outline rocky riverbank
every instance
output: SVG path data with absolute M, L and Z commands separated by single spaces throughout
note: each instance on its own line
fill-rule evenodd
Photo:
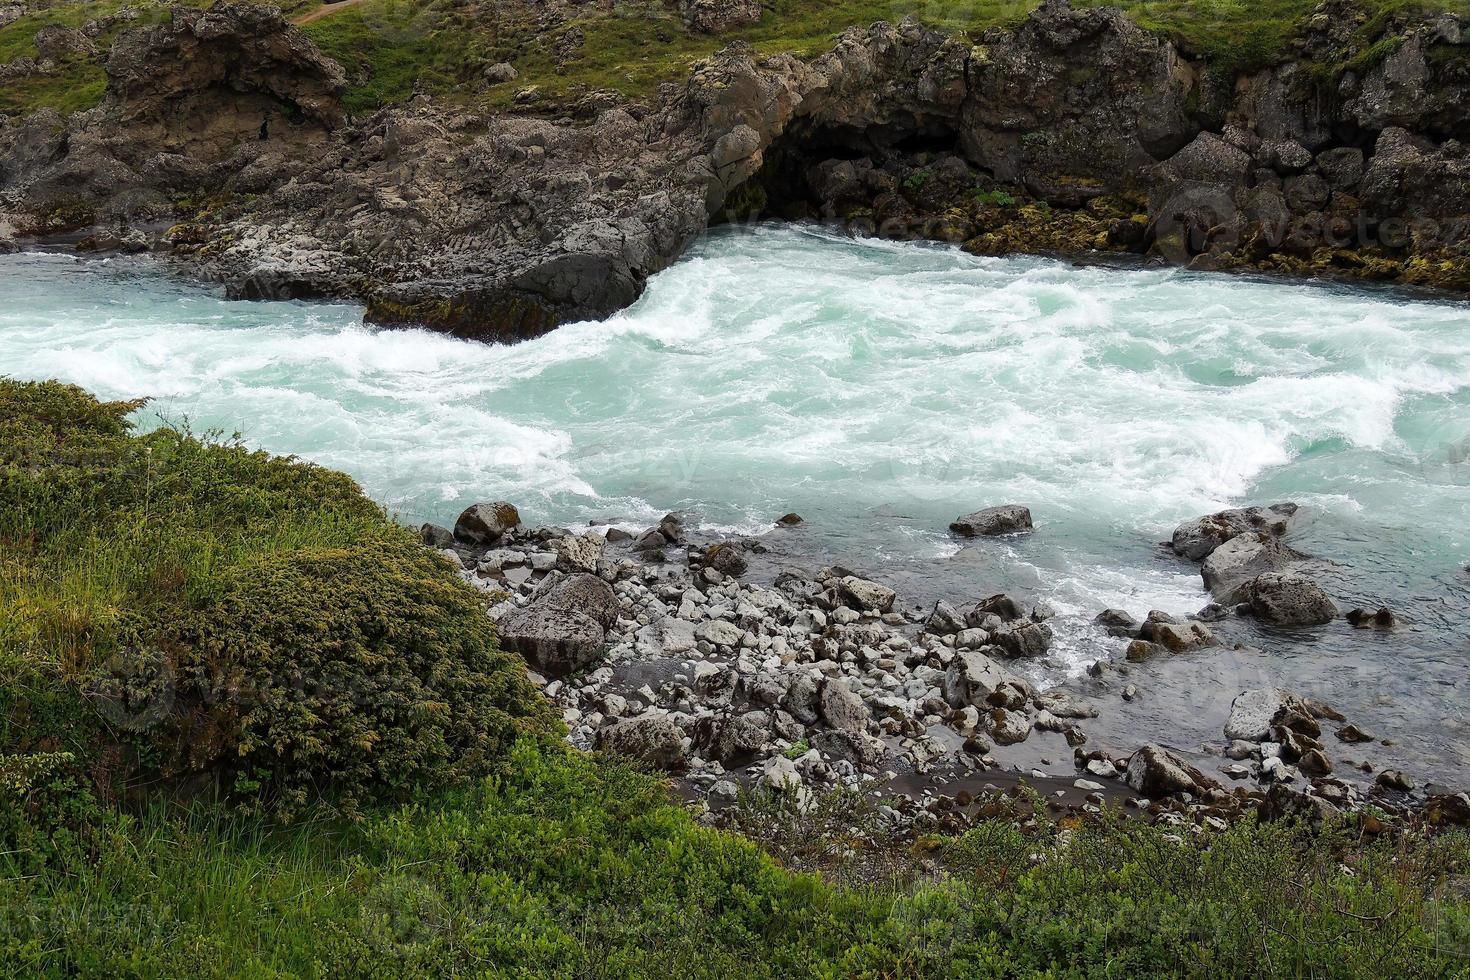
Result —
M 548 104 L 529 89 L 508 108 L 481 110 L 422 97 L 355 118 L 342 108 L 347 73 L 275 9 L 239 4 L 176 10 L 166 22 L 120 33 L 105 58 L 107 90 L 100 106 L 64 118 L 51 109 L 0 120 L 0 239 L 74 233 L 86 247 L 155 248 L 241 297 L 360 297 L 376 322 L 419 324 L 502 342 L 535 336 L 567 320 L 604 317 L 635 301 L 649 276 L 672 263 L 710 222 L 765 216 L 833 220 L 860 233 L 953 240 L 974 251 L 1133 252 L 1202 269 L 1245 268 L 1470 289 L 1470 162 L 1465 149 L 1470 91 L 1463 24 L 1454 14 L 1369 16 L 1347 0 L 1327 0 L 1275 65 L 1245 73 L 1203 60 L 1112 10 L 1046 2 L 1016 27 L 965 35 L 933 30 L 915 20 L 851 28 L 828 53 L 809 62 L 735 43 L 646 99 L 599 91 Z M 754 6 L 710 1 L 687 10 L 688 31 L 717 31 L 750 20 Z
M 615 527 L 585 531 L 522 527 L 517 509 L 504 502 L 471 507 L 451 530 L 426 524 L 421 536 L 460 567 L 465 580 L 492 595 L 501 643 L 526 657 L 548 697 L 561 709 L 574 745 L 632 757 L 669 774 L 715 818 L 746 789 L 764 787 L 793 794 L 800 807 L 837 788 L 868 796 L 890 832 L 956 828 L 994 808 L 995 793 L 1029 784 L 1060 813 L 1098 814 L 1106 803 L 1163 821 L 1218 822 L 1254 810 L 1312 817 L 1368 806 L 1387 814 L 1470 813 L 1470 798 L 1420 790 L 1408 774 L 1375 766 L 1371 717 L 1348 719 L 1329 705 L 1277 688 L 1236 691 L 1220 740 L 1207 745 L 1125 744 L 1106 717 L 1137 698 L 1153 663 L 1165 658 L 1212 658 L 1231 648 L 1232 625 L 1242 617 L 1307 629 L 1394 628 L 1392 612 L 1353 610 L 1345 618 L 1298 565 L 1301 557 L 1281 542 L 1298 510 L 1291 504 L 1226 511 L 1183 524 L 1165 547 L 1182 561 L 1198 561 L 1218 601 L 1187 620 L 1153 612 L 1140 622 L 1122 610 L 1098 610 L 1097 623 L 1118 639 L 1116 654 L 1095 663 L 1080 684 L 1042 684 L 1022 674 L 1051 645 L 1050 610 L 1007 595 L 960 597 L 921 608 L 856 570 L 832 566 L 812 571 L 772 565 L 767 545 L 801 523 L 789 514 L 759 537 L 707 540 L 689 531 L 677 513 L 636 535 Z M 955 520 L 953 533 L 973 537 L 1031 533 L 1031 514 L 1022 506 L 990 508 Z

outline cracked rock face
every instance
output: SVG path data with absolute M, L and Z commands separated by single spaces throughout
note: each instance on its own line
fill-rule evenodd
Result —
M 975 175 L 1020 186 L 1052 205 L 1077 208 L 1107 193 L 1147 195 L 1150 224 L 1121 223 L 1119 238 L 1185 262 L 1194 252 L 1178 237 L 1222 227 L 1229 242 L 1255 242 L 1263 215 L 1296 222 L 1361 199 L 1376 215 L 1448 219 L 1470 210 L 1463 150 L 1470 82 L 1455 70 L 1462 32 L 1428 25 L 1362 78 L 1353 77 L 1335 118 L 1302 82 L 1294 62 L 1239 81 L 1229 99 L 1205 88 L 1200 67 L 1111 8 L 1074 9 L 1051 0 L 1011 31 L 989 30 L 976 44 L 907 22 L 850 29 L 821 58 L 763 57 L 734 43 L 646 102 L 592 97 L 555 118 L 442 109 L 423 99 L 351 120 L 341 110 L 344 72 L 272 9 L 227 3 L 122 34 L 107 60 L 109 90 L 101 107 L 67 120 L 46 111 L 0 126 L 0 217 L 25 233 L 74 228 L 95 221 L 174 220 L 172 201 L 207 192 L 228 202 L 202 220 L 184 220 L 162 243 L 198 274 L 221 281 L 238 297 L 359 296 L 377 323 L 415 323 L 486 340 L 511 341 L 538 335 L 567 320 L 604 317 L 636 300 L 648 278 L 678 258 L 735 191 L 786 150 L 829 140 L 880 151 L 914 139 L 946 143 L 953 157 L 933 168 L 934 207 L 943 208 L 938 189 L 967 194 Z M 855 188 L 882 194 L 884 177 L 871 163 L 817 160 L 830 170 L 819 182 L 834 205 Z M 759 9 L 740 0 L 690 0 L 689 9 L 750 17 Z M 1340 122 L 1380 135 L 1375 146 L 1332 145 Z

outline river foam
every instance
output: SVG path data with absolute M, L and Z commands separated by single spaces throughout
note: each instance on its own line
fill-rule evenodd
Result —
M 155 396 L 142 416 L 241 431 L 249 442 L 344 469 L 405 520 L 449 522 L 463 505 L 484 498 L 514 499 L 534 522 L 638 526 L 673 508 L 689 510 L 710 529 L 753 533 L 791 509 L 809 519 L 793 560 L 829 555 L 905 580 L 919 596 L 1012 588 L 1051 601 L 1064 615 L 1061 670 L 1077 671 L 1105 642 L 1084 623 L 1102 605 L 1189 612 L 1205 602 L 1196 569 L 1159 558 L 1156 544 L 1179 520 L 1235 503 L 1295 498 L 1310 510 L 1303 533 L 1317 555 L 1360 569 L 1340 589 L 1369 600 L 1425 605 L 1424 620 L 1458 617 L 1461 567 L 1470 555 L 1470 326 L 1465 306 L 1374 290 L 1208 275 L 1163 268 L 1083 266 L 1041 258 L 980 258 L 943 246 L 852 240 L 804 226 L 711 233 L 688 257 L 656 278 L 636 306 L 604 323 L 577 323 L 513 348 L 487 346 L 422 331 L 368 329 L 352 304 L 234 303 L 130 261 L 101 262 L 37 254 L 1 258 L 0 371 L 19 377 L 61 376 L 110 397 Z M 1039 531 L 1031 540 L 964 550 L 944 532 L 950 518 L 980 506 L 1014 500 L 1034 509 Z

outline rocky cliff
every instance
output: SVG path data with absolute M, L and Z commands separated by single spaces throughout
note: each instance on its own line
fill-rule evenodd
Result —
M 0 226 L 31 236 L 94 225 L 99 244 L 167 227 L 153 244 L 241 297 L 358 296 L 380 322 L 413 322 L 491 340 L 525 339 L 569 320 L 607 316 L 636 299 L 648 277 L 673 261 L 710 222 L 766 215 L 846 221 L 859 231 L 957 240 L 976 252 L 1132 250 L 1203 268 L 1249 267 L 1315 275 L 1356 275 L 1470 290 L 1470 119 L 1470 40 L 1454 15 L 1384 26 L 1385 40 L 1362 52 L 1362 20 L 1345 0 L 1328 0 L 1298 40 L 1296 57 L 1258 73 L 1228 77 L 1108 8 L 1079 10 L 1048 1 L 1015 29 L 952 36 L 909 21 L 848 30 L 827 54 L 808 62 L 733 45 L 643 102 L 598 93 L 555 112 L 472 112 L 420 98 L 360 119 L 342 113 L 343 71 L 271 8 L 224 4 L 208 12 L 178 9 L 169 23 L 123 33 L 107 58 L 108 88 L 102 106 L 64 119 L 49 110 L 0 123 Z

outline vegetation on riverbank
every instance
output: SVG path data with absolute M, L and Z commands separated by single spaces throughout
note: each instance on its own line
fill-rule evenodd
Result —
M 844 29 L 913 16 L 937 28 L 979 36 L 988 28 L 1016 25 L 1036 4 L 1036 0 L 966 0 L 949 4 L 907 0 L 766 0 L 762 22 L 718 37 L 687 31 L 673 3 L 647 0 L 570 7 L 561 15 L 548 17 L 546 5 L 510 1 L 469 7 L 440 0 L 361 0 L 326 9 L 311 0 L 289 0 L 279 5 L 296 20 L 322 12 L 301 28 L 348 70 L 352 83 L 345 101 L 350 112 L 365 112 L 424 91 L 441 98 L 506 106 L 527 90 L 535 90 L 529 101 L 571 99 L 599 89 L 636 97 L 648 96 L 660 83 L 684 78 L 693 64 L 733 41 L 747 41 L 763 54 L 789 53 L 806 58 L 825 52 Z M 1318 0 L 1265 0 L 1258 2 L 1203 0 L 1115 0 L 1140 25 L 1170 39 L 1223 72 L 1253 70 L 1292 55 L 1291 43 L 1315 14 Z M 100 57 L 68 59 L 53 72 L 8 81 L 0 93 L 0 112 L 15 113 L 46 106 L 69 112 L 96 104 L 105 85 Z M 75 27 L 126 8 L 141 12 L 132 25 L 143 25 L 167 15 L 164 5 L 113 0 L 84 0 L 79 4 L 34 5 L 31 13 L 0 29 L 0 64 L 37 54 L 32 37 L 46 23 Z M 1441 8 L 1470 14 L 1468 0 L 1362 0 L 1361 50 L 1344 53 L 1344 61 L 1369 56 L 1393 37 L 1395 26 Z M 484 69 L 501 62 L 513 63 L 520 75 L 512 82 L 488 84 Z M 124 25 L 112 25 L 94 39 L 101 52 Z M 1101 6 L 1104 0 L 1077 0 L 1078 5 Z M 185 5 L 207 5 L 209 0 L 179 0 Z
M 0 973 L 31 976 L 392 976 L 463 973 L 533 976 L 1449 975 L 1470 965 L 1470 837 L 1386 829 L 1362 817 L 1324 828 L 1248 823 L 1206 834 L 1124 820 L 1022 831 L 1000 819 L 959 837 L 893 845 L 883 879 L 784 868 L 753 842 L 699 825 L 656 777 L 569 750 L 519 662 L 496 651 L 478 596 L 339 474 L 168 428 L 137 436 L 126 421 L 139 403 L 101 404 L 73 387 L 0 381 Z M 821 828 L 824 870 L 879 866 L 851 847 L 840 821 Z M 804 852 L 781 830 L 782 853 L 800 865 Z M 789 828 L 812 818 L 794 815 L 764 825 Z
M 220 794 L 286 816 L 320 796 L 349 811 L 368 798 L 406 796 L 418 788 L 482 776 L 521 733 L 555 731 L 550 710 L 531 686 L 520 659 L 498 652 L 481 596 L 377 507 L 345 475 L 168 427 L 135 436 L 127 418 L 141 403 L 100 404 L 81 390 L 54 383 L 28 385 L 0 380 L 0 760 L 28 773 L 43 759 L 36 782 L 75 777 L 105 801 L 126 801 L 146 788 Z

